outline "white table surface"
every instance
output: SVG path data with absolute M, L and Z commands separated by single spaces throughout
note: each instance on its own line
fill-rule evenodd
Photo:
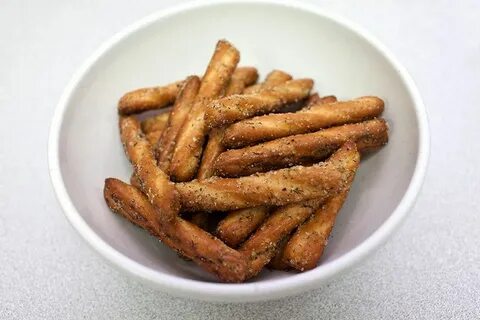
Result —
M 220 319 L 290 319 L 294 318 L 369 319 L 401 318 L 406 319 L 480 319 L 480 64 L 480 4 L 479 0 L 459 1 L 354 1 L 318 1 L 319 5 L 359 23 L 385 43 L 408 69 L 418 85 L 428 110 L 432 139 L 430 163 L 424 186 L 414 210 L 400 229 L 385 246 L 353 270 L 317 291 L 278 301 L 237 305 L 189 301 L 158 292 L 113 269 L 86 244 L 66 220 L 55 198 L 48 175 L 46 150 L 49 124 L 61 92 L 74 71 L 102 42 L 127 25 L 152 12 L 172 5 L 175 1 L 79 1 L 52 0 L 46 1 L 5 0 L 0 2 L 0 111 L 3 119 L 0 132 L 0 319 L 152 319 L 197 318 Z

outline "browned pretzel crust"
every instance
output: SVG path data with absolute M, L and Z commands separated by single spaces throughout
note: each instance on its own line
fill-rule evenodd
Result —
M 251 85 L 257 81 L 258 77 L 258 72 L 256 68 L 252 67 L 238 67 L 234 72 L 230 81 L 230 82 L 225 91 L 225 96 L 242 93 L 244 91 L 245 87 Z
M 158 141 L 158 143 L 154 144 L 156 157 L 158 161 L 158 165 L 164 172 L 168 173 L 172 156 L 175 146 L 175 141 L 180 130 L 191 109 L 198 92 L 200 85 L 200 79 L 196 76 L 191 76 L 186 79 L 179 93 L 171 112 L 166 128 Z
M 275 210 L 256 232 L 241 246 L 240 251 L 248 256 L 250 261 L 247 279 L 258 274 L 267 263 L 273 258 L 277 251 L 279 243 L 299 225 L 307 219 L 325 200 L 325 198 L 315 198 L 315 199 L 300 203 L 288 205 Z M 343 162 L 343 176 L 341 182 L 342 186 L 340 190 L 347 188 L 346 184 L 352 180 L 360 161 L 360 156 L 356 148 L 355 143 L 348 141 L 338 151 L 333 154 L 329 160 L 331 162 Z
M 247 266 L 245 257 L 238 252 L 230 248 L 213 236 L 194 225 L 177 216 L 171 221 L 166 221 L 157 217 L 158 213 L 143 193 L 134 187 L 126 184 L 116 179 L 111 178 L 105 180 L 104 196 L 107 203 L 111 210 L 123 216 L 133 223 L 149 231 L 153 236 L 157 237 L 164 243 L 171 248 L 175 250 L 180 254 L 189 258 L 206 270 L 215 274 L 223 281 L 228 282 L 242 282 L 245 278 Z
M 308 106 L 308 109 L 293 113 L 271 114 L 241 121 L 230 126 L 226 130 L 223 140 L 223 144 L 228 148 L 236 148 L 293 135 L 317 131 L 323 128 L 350 123 L 359 122 L 379 116 L 384 111 L 384 102 L 380 98 L 374 97 L 362 97 L 354 100 L 342 102 L 337 102 L 325 104 L 321 102 Z
M 163 131 L 166 127 L 169 119 L 170 113 L 171 112 L 164 112 L 154 116 L 146 119 L 141 122 L 141 126 L 142 130 L 145 134 L 156 131 Z
M 211 130 L 208 137 L 208 141 L 205 147 L 199 169 L 198 170 L 197 177 L 199 180 L 208 178 L 214 175 L 214 164 L 217 157 L 225 150 L 222 144 L 223 128 L 216 128 Z
M 213 166 L 214 162 L 219 154 L 225 150 L 222 143 L 224 128 L 216 128 L 211 130 L 208 136 L 208 140 L 204 150 L 197 175 L 197 179 L 203 179 L 211 177 L 214 173 Z M 250 67 L 241 67 L 236 69 L 232 76 L 230 83 L 226 90 L 226 95 L 238 94 L 242 93 L 246 85 L 256 82 L 258 78 L 258 73 L 256 68 Z
M 217 236 L 228 245 L 233 248 L 237 247 L 240 244 L 253 232 L 257 229 L 260 224 L 265 220 L 270 210 L 268 207 L 260 206 L 262 207 L 247 208 L 233 211 L 229 213 L 227 217 L 220 221 L 217 227 L 216 232 Z
M 121 115 L 119 123 L 121 139 L 127 156 L 133 166 L 135 175 L 138 179 L 142 187 L 142 191 L 146 194 L 151 203 L 159 210 L 159 214 L 164 215 L 168 215 L 167 219 L 173 219 L 178 213 L 180 208 L 177 193 L 174 184 L 170 182 L 168 176 L 157 167 L 150 144 L 146 139 L 140 128 L 139 122 L 132 116 L 125 117 Z
M 229 150 L 219 155 L 215 163 L 215 171 L 217 175 L 232 177 L 247 175 L 251 174 L 294 165 L 314 163 L 325 158 L 344 143 L 349 140 L 355 141 L 359 150 L 364 151 L 380 147 L 387 143 L 388 139 L 388 130 L 387 123 L 382 119 L 375 119 L 359 123 L 340 126 L 322 130 L 317 132 L 286 137 L 278 139 L 242 149 Z
M 205 105 L 213 99 L 222 95 L 232 76 L 240 57 L 238 50 L 225 40 L 221 40 L 217 44 L 215 52 L 211 59 L 201 83 L 200 89 L 194 104 L 183 125 L 178 133 L 170 167 L 170 173 L 173 180 L 178 181 L 189 181 L 195 176 L 202 152 L 203 146 L 208 129 L 205 125 Z
M 249 87 L 247 87 L 244 91 L 245 94 L 249 94 L 258 92 L 262 90 L 270 88 L 286 82 L 290 80 L 292 80 L 292 76 L 289 74 L 283 71 L 279 70 L 274 70 L 268 74 L 264 82 L 259 84 L 253 85 Z
M 139 89 L 126 93 L 120 100 L 118 104 L 118 112 L 122 115 L 127 115 L 166 107 L 174 102 L 182 82 L 180 81 L 163 86 Z
M 215 100 L 207 106 L 205 114 L 206 125 L 210 128 L 222 126 L 257 115 L 271 112 L 277 110 L 285 105 L 297 102 L 307 97 L 313 85 L 312 79 L 299 79 L 297 80 L 291 80 L 285 83 L 256 93 L 241 95 L 234 95 Z
M 187 211 L 226 211 L 259 206 L 276 206 L 308 200 L 313 198 L 324 200 L 342 188 L 349 164 L 359 160 L 352 156 L 352 151 L 341 148 L 326 162 L 316 164 L 309 167 L 299 166 L 238 178 L 222 178 L 214 177 L 201 181 L 196 180 L 189 182 L 176 184 L 177 189 L 181 196 L 182 208 Z
M 239 251 L 245 254 L 250 261 L 247 279 L 256 276 L 262 269 L 272 259 L 276 252 L 279 242 L 310 216 L 322 203 L 318 200 L 310 200 L 300 204 L 292 204 L 275 210 L 270 216 L 252 236 L 240 247 Z
M 333 228 L 336 217 L 342 206 L 348 194 L 349 189 L 355 175 L 352 174 L 345 189 L 330 199 L 315 212 L 310 219 L 300 226 L 288 242 L 283 250 L 282 259 L 283 262 L 300 271 L 309 270 L 316 267 L 320 259 L 327 244 L 328 238 Z

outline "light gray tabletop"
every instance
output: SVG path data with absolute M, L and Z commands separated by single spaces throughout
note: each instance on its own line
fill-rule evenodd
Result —
M 362 25 L 387 45 L 411 73 L 419 87 L 428 110 L 432 139 L 430 166 L 416 206 L 400 229 L 387 244 L 361 265 L 319 290 L 283 300 L 239 305 L 215 304 L 179 299 L 156 291 L 113 269 L 88 246 L 68 223 L 56 201 L 48 176 L 46 151 L 49 123 L 61 92 L 74 71 L 97 46 L 127 25 L 152 12 L 172 5 L 175 1 L 146 0 L 133 2 L 124 0 L 82 1 L 47 1 L 7 0 L 0 4 L 0 108 L 3 121 L 0 131 L 0 319 L 172 319 L 176 318 L 241 319 L 291 319 L 295 318 L 368 319 L 400 318 L 405 319 L 480 319 L 480 76 L 480 4 L 479 0 L 451 1 L 318 1 L 319 5 Z

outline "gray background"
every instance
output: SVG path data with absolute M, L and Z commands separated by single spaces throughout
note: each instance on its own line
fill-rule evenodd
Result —
M 3 0 L 0 4 L 0 108 L 3 121 L 0 130 L 0 317 L 7 319 L 152 319 L 191 318 L 227 319 L 233 317 L 241 319 L 289 319 L 293 318 L 378 319 L 394 317 L 408 319 L 480 319 L 480 171 L 478 167 L 480 129 L 480 4 L 479 0 L 461 1 L 354 1 L 317 1 L 319 6 L 344 16 L 362 25 L 387 45 L 411 73 L 419 87 L 428 110 L 432 136 L 431 157 L 425 183 L 416 206 L 404 224 L 388 243 L 365 262 L 340 278 L 316 291 L 283 300 L 238 305 L 209 303 L 180 299 L 158 292 L 115 270 L 87 246 L 65 219 L 55 199 L 48 175 L 46 150 L 49 124 L 61 92 L 77 67 L 104 41 L 129 24 L 152 12 L 172 5 L 175 1 L 76 1 L 35 1 Z

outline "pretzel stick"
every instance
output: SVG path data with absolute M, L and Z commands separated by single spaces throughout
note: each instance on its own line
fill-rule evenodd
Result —
M 375 119 L 359 123 L 340 126 L 322 130 L 317 132 L 281 138 L 246 148 L 226 151 L 218 156 L 214 166 L 217 175 L 233 177 L 246 175 L 294 165 L 314 163 L 324 159 L 344 143 L 349 140 L 355 141 L 359 150 L 364 151 L 380 147 L 388 142 L 388 130 L 387 123 L 382 119 Z
M 230 82 L 225 91 L 225 96 L 242 93 L 244 91 L 245 87 L 251 85 L 257 81 L 258 77 L 258 72 L 256 68 L 252 67 L 238 67 L 232 75 Z
M 224 132 L 223 128 L 216 128 L 211 130 L 208 136 L 208 141 L 204 149 L 201 162 L 198 170 L 197 177 L 199 179 L 205 179 L 210 177 L 214 175 L 214 164 L 219 154 L 225 151 L 225 150 L 222 144 L 222 140 Z
M 182 208 L 186 211 L 225 211 L 258 206 L 278 206 L 313 199 L 326 199 L 342 187 L 349 163 L 357 161 L 355 157 L 348 157 L 349 153 L 345 151 L 345 148 L 341 148 L 329 159 L 325 162 L 316 164 L 309 167 L 299 166 L 238 178 L 222 178 L 214 177 L 200 181 L 196 180 L 186 183 L 177 183 L 176 187 L 181 196 Z M 336 154 L 345 155 L 342 159 Z
M 202 268 L 217 275 L 224 282 L 240 282 L 244 280 L 247 268 L 246 261 L 243 255 L 227 246 L 219 240 L 196 226 L 177 216 L 173 220 L 167 221 L 157 216 L 167 216 L 158 212 L 150 203 L 143 193 L 134 187 L 126 184 L 119 180 L 110 178 L 105 180 L 104 197 L 111 210 L 123 216 L 133 223 L 147 230 L 156 237 L 183 256 L 190 258 Z
M 154 146 L 158 141 L 162 134 L 167 124 L 170 114 L 171 113 L 163 113 L 156 116 L 147 119 L 142 121 L 141 124 L 142 131 L 145 135 L 146 140 L 150 143 L 150 146 Z M 136 176 L 134 172 L 131 174 L 130 181 L 131 185 L 141 190 L 141 185 L 139 180 Z
M 156 131 L 163 131 L 166 127 L 169 120 L 170 114 L 170 112 L 164 112 L 159 114 L 152 117 L 150 117 L 142 121 L 141 124 L 142 131 L 146 134 Z
M 197 175 L 197 179 L 202 180 L 211 177 L 213 174 L 213 164 L 216 158 L 224 149 L 221 143 L 224 128 L 215 128 L 208 134 L 208 140 L 203 153 Z M 258 77 L 257 69 L 252 67 L 239 67 L 234 72 L 226 91 L 225 95 L 237 94 L 242 92 L 245 87 L 257 81 Z M 198 212 L 193 215 L 192 222 L 200 226 L 204 226 L 208 224 L 208 214 L 204 212 Z
M 170 171 L 172 179 L 176 181 L 189 181 L 195 176 L 201 155 L 203 146 L 208 129 L 205 125 L 205 105 L 213 99 L 219 97 L 224 91 L 232 75 L 239 60 L 239 51 L 226 41 L 222 40 L 217 43 L 215 52 L 211 59 L 201 83 L 197 97 L 191 110 L 184 122 L 177 136 L 176 143 L 170 166 Z
M 155 208 L 157 208 L 162 218 L 169 219 L 176 217 L 180 209 L 178 197 L 174 184 L 170 182 L 168 176 L 157 167 L 150 144 L 146 139 L 140 128 L 139 122 L 132 116 L 125 117 L 121 116 L 119 123 L 121 139 L 128 158 L 133 166 L 135 175 L 138 179 L 140 183 L 142 191 L 146 194 L 149 200 Z
M 268 207 L 260 206 L 262 207 L 258 207 L 242 209 L 230 212 L 218 225 L 216 231 L 217 236 L 228 245 L 233 248 L 237 247 L 241 243 L 253 232 L 257 229 L 260 224 L 265 220 L 270 210 Z
M 169 117 L 167 126 L 159 140 L 154 146 L 156 157 L 158 161 L 158 165 L 164 172 L 168 173 L 172 156 L 175 146 L 175 142 L 180 130 L 192 107 L 192 105 L 197 95 L 200 85 L 200 79 L 196 76 L 189 76 L 186 80 L 179 93 L 171 112 L 171 116 Z
M 167 107 L 174 102 L 182 82 L 180 81 L 163 86 L 138 89 L 127 93 L 119 100 L 118 109 L 119 114 L 126 115 Z
M 323 198 L 318 198 L 301 203 L 288 205 L 275 210 L 256 232 L 242 245 L 239 251 L 247 255 L 250 261 L 248 273 L 248 279 L 258 274 L 262 269 L 274 256 L 281 240 L 289 234 L 299 225 L 309 217 L 326 200 Z M 354 174 L 359 164 L 360 156 L 354 143 L 350 141 L 343 145 L 340 149 L 331 156 L 330 161 L 335 162 L 339 161 L 343 163 L 343 171 L 342 189 L 345 188 L 344 181 L 349 181 Z
M 320 103 L 309 106 L 308 109 L 293 113 L 271 114 L 241 121 L 229 126 L 226 130 L 223 140 L 223 144 L 228 148 L 236 148 L 293 135 L 317 131 L 323 128 L 362 121 L 379 116 L 383 112 L 384 106 L 384 101 L 376 97 L 363 97 L 354 100 L 343 102 L 338 102 L 326 104 Z
M 284 83 L 290 80 L 292 80 L 292 76 L 289 74 L 280 70 L 274 70 L 268 74 L 264 82 L 259 84 L 253 85 L 249 87 L 247 87 L 244 91 L 245 94 L 248 94 L 255 93 L 268 88 Z
M 313 85 L 312 79 L 299 79 L 297 80 L 291 80 L 285 83 L 257 93 L 230 96 L 215 100 L 207 106 L 205 114 L 205 120 L 207 127 L 212 128 L 225 125 L 257 115 L 271 112 L 277 110 L 285 105 L 297 102 L 307 97 Z
M 288 242 L 283 251 L 282 258 L 283 262 L 300 271 L 309 270 L 315 268 L 322 255 L 335 222 L 336 217 L 342 206 L 348 194 L 354 175 L 352 174 L 349 179 L 345 188 L 339 194 L 334 196 L 316 211 L 310 219 L 300 226 Z
M 209 132 L 208 140 L 203 153 L 202 158 L 197 175 L 197 179 L 203 179 L 211 177 L 213 174 L 213 164 L 219 154 L 225 150 L 223 147 L 222 142 L 224 128 L 214 128 Z M 236 69 L 232 76 L 230 83 L 226 90 L 226 95 L 238 94 L 241 93 L 246 86 L 253 83 L 257 80 L 258 76 L 256 68 L 250 67 L 242 67 Z

